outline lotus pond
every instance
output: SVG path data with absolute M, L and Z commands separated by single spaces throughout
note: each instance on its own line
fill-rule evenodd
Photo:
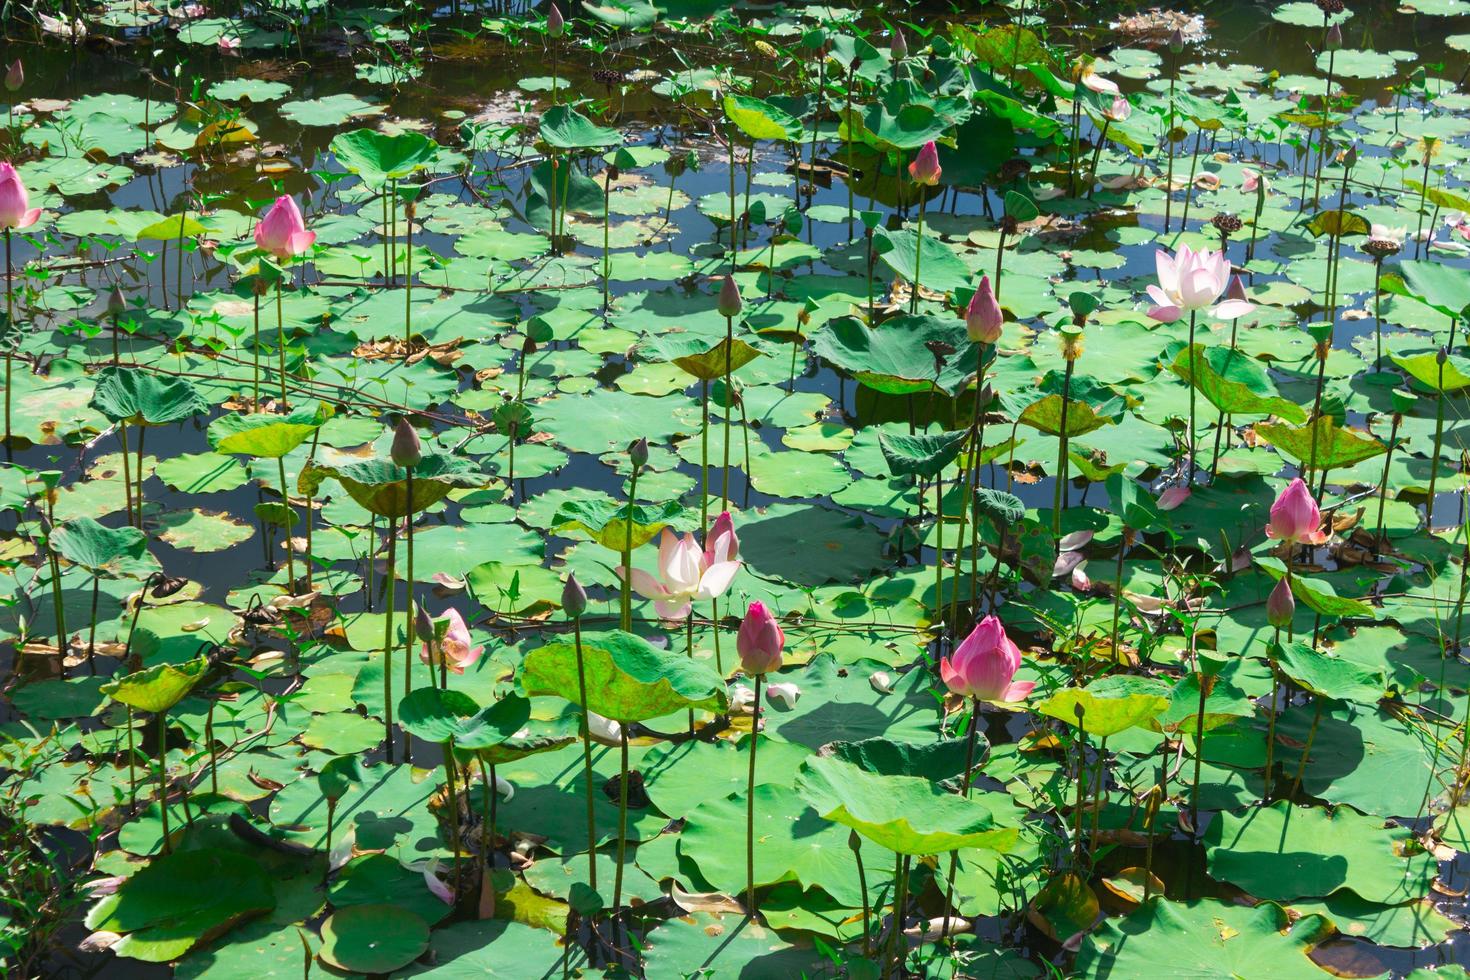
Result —
M 1178 10 L 1051 1 L 868 6 L 625 0 L 601 3 L 42 0 L 1 6 L 4 460 L 0 467 L 0 970 L 18 977 L 1012 977 L 1465 978 L 1470 952 L 1470 673 L 1463 619 L 1470 588 L 1470 212 L 1467 0 L 1215 2 Z

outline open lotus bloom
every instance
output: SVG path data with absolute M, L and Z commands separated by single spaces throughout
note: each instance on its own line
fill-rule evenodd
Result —
M 306 252 L 315 241 L 316 233 L 306 230 L 302 213 L 290 196 L 284 195 L 278 197 L 264 218 L 257 223 L 254 234 L 257 247 L 283 262 Z
M 1242 168 L 1241 191 L 1248 193 L 1252 192 L 1263 193 L 1269 189 L 1269 179 L 1262 173 L 1252 168 Z
M 1080 79 L 1083 86 L 1092 92 L 1116 96 L 1120 94 L 1119 86 L 1111 80 L 1097 73 L 1089 63 L 1082 71 Z
M 1208 249 L 1196 251 L 1182 244 L 1173 256 L 1162 250 L 1156 250 L 1156 267 L 1159 283 L 1147 287 L 1148 295 L 1155 305 L 1147 311 L 1149 316 L 1161 322 L 1174 322 L 1185 314 L 1203 310 L 1220 319 L 1232 319 L 1246 315 L 1254 309 L 1254 305 L 1245 300 L 1227 299 L 1215 305 L 1228 286 L 1231 276 L 1231 264 L 1223 253 Z
M 4 162 L 0 164 L 0 229 L 22 229 L 34 225 L 39 218 L 41 212 L 39 208 L 30 208 L 28 193 L 17 171 L 11 163 Z
M 1034 682 L 1013 680 L 1022 660 L 1020 649 L 1008 638 L 999 619 L 992 614 L 984 618 L 961 643 L 952 656 L 941 661 L 940 668 L 941 678 L 951 691 L 959 695 L 992 702 L 1018 702 L 1027 697 L 1035 687 Z
M 740 562 L 734 559 L 707 561 L 705 550 L 700 547 L 692 533 L 681 537 L 665 527 L 660 540 L 657 578 L 639 569 L 629 569 L 619 566 L 615 569 L 617 575 L 628 580 L 633 590 L 642 597 L 653 601 L 660 617 L 670 620 L 683 619 L 689 612 L 693 601 L 717 598 L 727 590 L 740 566 Z
M 442 638 L 435 642 L 427 642 L 422 645 L 420 657 L 421 661 L 432 666 L 445 663 L 450 671 L 457 674 L 463 674 L 466 667 L 475 663 L 483 653 L 484 646 L 471 646 L 471 637 L 466 623 L 457 611 L 451 608 L 446 614 L 448 625 Z
M 1291 543 L 1316 545 L 1324 543 L 1329 537 L 1329 533 L 1321 530 L 1321 517 L 1320 510 L 1305 483 L 1299 478 L 1294 478 L 1270 508 L 1270 519 L 1265 531 L 1269 538 Z
M 1390 243 L 1396 246 L 1402 246 L 1407 236 L 1407 227 L 1391 227 L 1377 223 L 1372 223 L 1368 240 L 1373 241 Z

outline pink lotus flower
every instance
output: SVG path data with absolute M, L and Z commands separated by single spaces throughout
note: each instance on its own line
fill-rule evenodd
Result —
M 1090 91 L 1101 94 L 1117 96 L 1121 93 L 1117 84 L 1104 76 L 1097 74 L 1092 65 L 1090 63 L 1082 69 L 1080 77 L 1081 84 Z
M 728 511 L 722 511 L 712 525 L 706 536 L 704 555 L 707 567 L 724 562 L 737 561 L 739 552 L 739 539 L 734 530 L 732 517 Z
M 1269 189 L 1269 180 L 1259 171 L 1249 168 L 1242 168 L 1243 177 L 1241 187 L 1242 192 L 1263 192 Z
M 28 193 L 17 172 L 11 163 L 4 162 L 0 164 L 0 229 L 22 229 L 34 225 L 41 213 L 39 208 L 30 208 Z
M 1186 486 L 1176 486 L 1163 491 L 1159 496 L 1157 502 L 1158 510 L 1167 512 L 1176 509 L 1189 499 L 1192 494 L 1191 488 Z
M 23 86 L 25 78 L 23 65 L 20 59 L 15 59 L 9 67 L 4 78 L 4 85 L 7 91 L 15 92 Z
M 1034 682 L 1012 680 L 1022 661 L 1021 652 L 1006 634 L 1000 620 L 993 615 L 988 615 L 979 623 L 954 652 L 953 657 L 942 659 L 940 666 L 941 678 L 951 691 L 961 696 L 996 702 L 1017 702 L 1027 697 L 1035 687 Z
M 937 154 L 937 147 L 934 141 L 930 140 L 924 144 L 915 160 L 911 162 L 908 169 L 911 179 L 920 186 L 936 186 L 943 172 Z
M 1002 335 L 1004 315 L 995 295 L 988 276 L 982 276 L 981 282 L 971 297 L 965 317 L 968 336 L 972 342 L 986 344 L 995 344 Z
M 564 31 L 565 25 L 564 15 L 557 4 L 553 2 L 550 6 L 546 19 L 547 32 L 552 37 L 560 37 Z
M 254 234 L 256 243 L 261 250 L 269 253 L 281 262 L 289 261 L 292 257 L 304 254 L 316 240 L 316 233 L 306 230 L 303 217 L 293 199 L 288 194 L 278 197 L 264 218 L 257 223 Z
M 1325 542 L 1330 535 L 1320 529 L 1321 517 L 1319 508 L 1306 485 L 1300 478 L 1294 478 L 1270 508 L 1270 520 L 1265 531 L 1269 538 L 1297 544 L 1319 545 Z
M 761 602 L 755 601 L 750 604 L 737 633 L 737 649 L 744 672 L 752 677 L 778 670 L 781 666 L 785 639 L 784 633 L 775 619 Z
M 221 35 L 217 41 L 217 45 L 218 49 L 224 52 L 231 52 L 240 49 L 242 45 L 242 38 L 232 35 Z
M 472 639 L 467 625 L 457 610 L 450 608 L 445 615 L 448 624 L 443 636 L 435 642 L 427 642 L 422 645 L 420 660 L 431 667 L 445 662 L 451 672 L 461 674 L 479 659 L 484 650 L 483 646 L 471 647 Z
M 620 578 L 626 578 L 634 591 L 644 598 L 653 600 L 659 616 L 668 620 L 683 619 L 689 612 L 693 601 L 715 599 L 726 591 L 740 567 L 740 561 L 731 558 L 721 561 L 708 562 L 693 534 L 686 534 L 682 539 L 666 527 L 660 540 L 657 578 L 639 569 L 627 569 L 620 565 L 614 570 Z
M 1148 312 L 1149 316 L 1161 322 L 1174 322 L 1187 312 L 1207 310 L 1218 319 L 1233 319 L 1248 314 L 1255 307 L 1247 301 L 1228 299 L 1215 305 L 1229 284 L 1231 265 L 1224 253 L 1206 249 L 1196 251 L 1182 244 L 1173 257 L 1163 250 L 1156 251 L 1156 266 L 1159 283 L 1146 288 L 1155 305 Z
M 721 316 L 732 318 L 740 316 L 743 309 L 743 300 L 738 285 L 732 276 L 727 274 L 723 277 L 717 299 L 717 311 Z
M 1290 626 L 1294 616 L 1295 608 L 1295 601 L 1288 582 L 1286 578 L 1281 578 L 1269 595 L 1266 606 L 1267 618 L 1269 624 L 1279 629 L 1284 629 Z

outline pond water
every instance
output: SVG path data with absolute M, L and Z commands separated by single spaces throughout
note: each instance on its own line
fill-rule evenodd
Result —
M 1208 3 L 1182 12 L 1018 0 L 981 8 L 579 3 L 555 32 L 546 5 L 109 2 L 6 15 L 0 63 L 20 62 L 0 136 L 38 218 L 11 220 L 6 459 L 0 470 L 0 624 L 8 918 L 0 923 L 20 976 L 310 975 L 975 976 L 1465 976 L 1469 671 L 1460 648 L 1469 537 L 1464 521 L 1470 201 L 1464 190 L 1470 2 Z M 997 337 L 964 311 L 985 275 L 1003 311 Z M 1172 284 L 1155 254 L 1218 249 Z M 717 514 L 731 511 L 739 569 L 719 562 Z M 751 686 L 775 634 L 784 663 Z M 569 572 L 589 595 L 577 621 Z

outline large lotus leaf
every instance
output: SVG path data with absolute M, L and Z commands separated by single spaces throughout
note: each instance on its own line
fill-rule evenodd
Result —
M 459 691 L 422 688 L 412 692 L 400 701 L 398 708 L 398 721 L 406 731 L 425 741 L 442 744 L 452 739 L 456 746 L 468 750 L 488 749 L 510 738 L 526 724 L 530 716 L 530 703 L 526 698 L 512 694 L 482 709 L 473 699 Z
M 803 130 L 800 122 L 786 111 L 755 97 L 733 93 L 724 97 L 723 106 L 727 117 L 751 140 L 775 140 L 787 142 L 795 142 L 801 139 Z
M 730 371 L 736 371 L 762 355 L 761 351 L 739 338 L 729 342 L 724 337 L 711 347 L 707 338 L 697 334 L 675 334 L 649 338 L 644 347 L 662 360 L 675 364 L 694 378 L 702 380 L 714 380 L 725 376 L 727 351 Z
M 541 138 L 553 147 L 566 150 L 603 148 L 620 144 L 623 139 L 618 130 L 597 125 L 585 116 L 566 105 L 555 105 L 541 116 L 540 127 Z
M 399 978 L 420 977 L 430 980 L 462 980 L 468 976 L 487 980 L 522 980 L 526 977 L 549 977 L 559 972 L 565 954 L 561 946 L 547 930 L 514 921 L 485 920 L 459 922 L 434 930 L 430 935 L 429 952 L 425 963 L 413 963 L 394 976 Z
M 118 677 L 104 685 L 100 690 L 114 699 L 143 712 L 156 713 L 163 712 L 177 704 L 198 684 L 209 664 L 203 657 L 180 665 L 161 663 L 142 671 Z
M 166 377 L 142 369 L 108 367 L 99 372 L 89 406 L 116 423 L 120 421 L 135 425 L 162 425 L 182 421 L 209 411 L 210 405 L 188 379 Z
M 1332 933 L 1331 926 L 1318 915 L 1307 915 L 1292 924 L 1282 907 L 1269 902 L 1250 907 L 1204 898 L 1191 903 L 1173 903 L 1157 895 L 1125 918 L 1105 920 L 1094 933 L 1084 937 L 1075 965 L 1079 975 L 1094 980 L 1106 978 L 1139 977 L 1180 980 L 1210 977 L 1230 977 L 1236 980 L 1320 980 L 1324 972 L 1307 956 L 1315 945 Z
M 454 490 L 481 487 L 485 481 L 477 472 L 471 462 L 461 457 L 442 454 L 425 454 L 412 473 L 412 499 L 409 493 L 409 472 L 387 459 L 381 458 L 329 468 L 330 475 L 336 478 L 354 501 L 372 513 L 385 517 L 398 518 L 421 511 L 437 503 Z
M 1195 344 L 1192 363 L 1189 348 L 1180 351 L 1169 369 L 1188 383 L 1192 383 L 1221 413 L 1241 415 L 1275 415 L 1294 423 L 1306 422 L 1306 412 L 1295 403 L 1279 395 L 1266 370 L 1256 359 L 1236 349 Z
M 879 433 L 880 449 L 894 476 L 919 476 L 933 479 L 954 461 L 969 434 L 968 429 L 934 434 Z
M 582 531 L 606 548 L 620 552 L 631 543 L 632 549 L 642 546 L 671 524 L 681 523 L 687 511 L 677 500 L 666 500 L 656 505 L 635 504 L 630 511 L 628 505 L 604 496 L 568 500 L 558 507 L 552 519 L 551 530 L 560 531 L 571 529 Z
M 1335 469 L 1355 464 L 1386 452 L 1386 445 L 1371 437 L 1340 425 L 1329 415 L 1324 415 L 1310 424 L 1295 426 L 1282 423 L 1258 423 L 1253 429 L 1260 437 L 1299 463 L 1307 463 L 1313 459 L 1318 469 Z M 1315 454 L 1313 447 L 1315 429 Z
M 616 630 L 583 635 L 582 642 L 588 708 L 593 712 L 621 722 L 644 721 L 689 708 L 724 711 L 729 704 L 723 680 L 706 663 L 657 651 L 642 638 Z M 521 673 L 521 683 L 527 695 L 556 695 L 574 703 L 580 703 L 577 651 L 574 642 L 557 642 L 540 647 L 526 656 Z
M 990 806 L 977 797 L 967 798 L 947 791 L 925 778 L 872 773 L 838 757 L 814 757 L 804 762 L 796 781 L 796 789 L 819 815 L 853 829 L 880 846 L 902 854 L 925 855 L 941 853 L 963 847 L 983 847 L 1006 852 L 1019 841 L 1019 828 L 999 825 Z
M 1346 888 L 1367 901 L 1396 905 L 1423 897 L 1437 873 L 1437 860 L 1415 846 L 1412 829 L 1385 826 L 1383 817 L 1362 816 L 1346 806 L 1332 810 L 1298 807 L 1284 800 L 1242 815 L 1225 812 L 1209 825 L 1205 838 L 1210 875 L 1228 882 L 1259 898 L 1288 901 L 1300 898 L 1321 898 Z
M 207 234 L 208 229 L 197 220 L 185 214 L 170 216 L 150 224 L 136 232 L 134 237 L 136 241 L 153 241 L 172 242 L 182 238 L 192 238 Z
M 241 853 L 210 848 L 196 848 L 156 857 L 147 866 L 123 882 L 116 894 L 103 899 L 89 912 L 86 921 L 88 928 L 126 934 L 124 940 L 113 947 L 114 954 L 160 963 L 179 958 L 201 940 L 218 934 L 245 918 L 269 912 L 277 904 L 267 872 L 258 862 Z
M 336 911 L 321 924 L 322 944 L 319 955 L 323 962 L 337 969 L 354 973 L 385 974 L 407 965 L 419 957 L 429 945 L 429 927 L 419 915 L 398 905 L 369 904 L 350 906 Z
M 143 531 L 133 527 L 109 528 L 88 517 L 79 517 L 61 524 L 51 532 L 50 544 L 62 558 L 96 573 L 127 558 L 138 559 L 145 553 L 147 538 Z
M 953 395 L 974 375 L 978 362 L 977 346 L 970 342 L 962 320 L 929 316 L 902 315 L 887 321 L 877 328 L 871 328 L 855 317 L 842 317 L 832 321 L 812 337 L 813 352 L 849 373 L 865 386 L 887 394 L 912 394 L 937 389 Z M 927 345 L 935 341 L 958 352 L 949 356 L 936 376 L 935 356 Z
M 1394 275 L 1384 275 L 1382 285 L 1385 291 L 1415 298 L 1451 318 L 1463 318 L 1470 303 L 1470 274 L 1463 268 L 1432 260 L 1406 260 L 1399 263 Z
M 1036 705 L 1036 710 L 1074 726 L 1079 726 L 1090 735 L 1108 737 L 1134 727 L 1145 727 L 1169 707 L 1168 687 L 1154 678 L 1114 675 L 1096 680 L 1086 688 L 1064 688 Z M 1080 707 L 1082 714 L 1080 720 L 1077 712 Z
M 1455 392 L 1470 385 L 1470 359 L 1454 354 L 1447 356 L 1442 366 L 1439 362 L 1438 354 L 1432 351 L 1410 355 L 1391 355 L 1392 361 L 1421 385 L 1433 392 Z
M 648 933 L 643 942 L 648 977 L 666 978 L 705 976 L 725 978 L 787 978 L 820 976 L 831 965 L 816 949 L 790 944 L 758 917 L 732 913 L 716 913 L 699 911 L 687 916 L 670 918 Z
M 1332 584 L 1323 579 L 1297 573 L 1292 576 L 1291 587 L 1293 596 L 1304 605 L 1319 614 L 1341 618 L 1376 618 L 1378 612 L 1368 602 L 1338 595 Z M 1275 579 L 1279 580 L 1285 576 L 1286 569 L 1284 563 L 1272 556 L 1264 556 L 1257 559 L 1256 563 Z
M 1383 672 L 1340 657 L 1314 651 L 1309 644 L 1298 641 L 1283 644 L 1275 649 L 1275 661 L 1282 673 L 1303 688 L 1318 696 L 1367 704 L 1376 704 L 1383 696 L 1389 684 Z
M 755 832 L 757 836 L 755 882 L 758 887 L 792 880 L 807 888 L 819 887 L 849 907 L 861 906 L 863 897 L 846 827 L 823 820 L 791 786 L 766 783 L 755 788 Z M 697 865 L 702 875 L 715 889 L 737 895 L 746 882 L 745 837 L 747 798 L 743 790 L 739 794 L 708 800 L 688 814 L 679 842 L 680 854 Z M 890 867 L 893 861 L 869 854 L 866 858 L 879 867 Z
M 911 284 L 916 281 L 926 290 L 948 293 L 972 284 L 970 269 L 945 243 L 928 232 L 920 239 L 915 231 L 903 230 L 881 232 L 879 253 L 881 260 L 895 273 Z
M 357 174 L 370 184 L 381 185 L 390 180 L 402 179 L 431 165 L 440 147 L 429 137 L 408 129 L 390 136 L 375 130 L 363 128 L 336 135 L 329 146 L 337 159 L 348 171 Z
M 297 408 L 285 416 L 262 414 L 231 414 L 222 416 L 211 423 L 206 432 L 210 446 L 218 453 L 240 453 L 262 458 L 281 458 L 297 448 L 332 415 L 331 408 L 323 402 L 314 406 Z

